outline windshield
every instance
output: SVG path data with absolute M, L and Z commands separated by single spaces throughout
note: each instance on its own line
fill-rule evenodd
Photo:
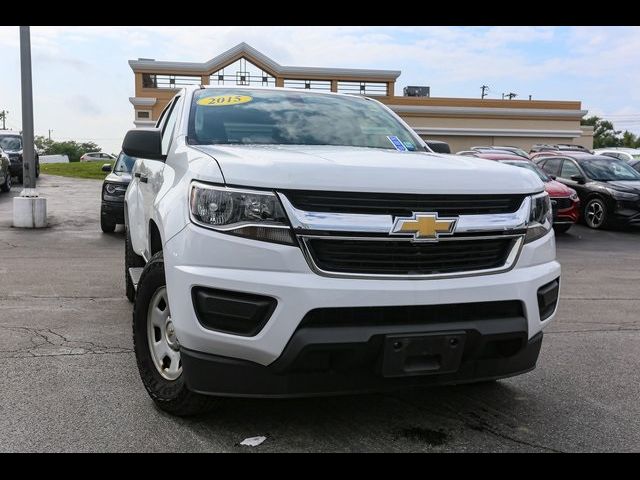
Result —
M 189 122 L 189 142 L 193 144 L 273 144 L 296 145 L 327 145 L 365 147 L 414 151 L 422 148 L 416 137 L 385 109 L 375 102 L 362 97 L 331 95 L 303 92 L 243 89 L 203 89 L 194 93 Z
M 0 146 L 3 150 L 12 151 L 18 151 L 22 149 L 22 141 L 21 137 L 17 136 L 0 136 Z
M 538 175 L 540 179 L 544 182 L 548 182 L 552 180 L 544 171 L 532 163 L 525 161 L 501 161 L 501 163 L 523 168 L 532 171 Z
M 592 160 L 586 160 L 579 163 L 581 165 L 589 177 L 594 180 L 601 181 L 630 180 L 640 180 L 640 174 L 637 172 L 625 162 L 617 160 L 605 160 L 596 159 Z
M 136 159 L 127 155 L 122 152 L 118 157 L 117 161 L 114 167 L 114 172 L 123 172 L 130 173 L 135 163 Z

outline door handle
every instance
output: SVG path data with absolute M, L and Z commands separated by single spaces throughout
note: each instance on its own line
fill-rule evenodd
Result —
M 148 181 L 148 177 L 144 176 L 140 176 L 140 181 L 144 183 L 147 183 Z
M 138 172 L 137 171 L 134 175 L 136 178 L 140 178 L 141 176 L 142 175 Z

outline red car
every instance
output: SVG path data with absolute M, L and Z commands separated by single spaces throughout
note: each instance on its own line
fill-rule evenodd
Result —
M 493 160 L 519 167 L 526 168 L 536 173 L 544 183 L 545 187 L 545 191 L 549 194 L 552 205 L 554 217 L 554 230 L 558 233 L 563 233 L 568 231 L 572 225 L 578 221 L 580 213 L 580 203 L 577 194 L 575 190 L 561 183 L 556 181 L 534 163 L 519 156 L 509 154 L 493 152 L 474 152 L 472 156 Z M 471 155 L 467 151 L 460 153 Z

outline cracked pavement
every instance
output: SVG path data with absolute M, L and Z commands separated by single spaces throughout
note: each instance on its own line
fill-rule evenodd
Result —
M 537 369 L 521 376 L 489 384 L 410 390 L 369 395 L 283 400 L 227 399 L 205 417 L 176 419 L 155 409 L 139 379 L 131 342 L 131 307 L 124 296 L 123 273 L 123 236 L 121 227 L 113 234 L 101 234 L 99 223 L 100 182 L 42 175 L 38 185 L 41 195 L 47 196 L 50 227 L 39 232 L 11 229 L 11 196 L 19 194 L 19 185 L 9 194 L 0 194 L 0 357 L 5 375 L 0 376 L 0 451 L 199 451 L 205 452 L 338 451 L 575 452 L 640 450 L 640 300 L 637 293 L 640 282 L 640 230 L 595 232 L 580 226 L 557 238 L 558 255 L 563 267 L 562 299 L 556 321 L 547 329 Z M 266 435 L 266 440 L 257 447 L 239 446 L 243 438 Z

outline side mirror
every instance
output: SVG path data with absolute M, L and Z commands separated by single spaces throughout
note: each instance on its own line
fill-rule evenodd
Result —
M 570 179 L 573 181 L 577 182 L 579 184 L 585 184 L 586 182 L 586 180 L 584 176 L 580 175 L 571 175 Z
M 557 178 L 557 176 L 555 175 L 548 175 L 552 180 L 556 180 Z
M 122 145 L 122 149 L 125 154 L 132 157 L 138 157 L 147 159 L 164 161 L 167 157 L 162 154 L 161 145 L 162 137 L 160 129 L 152 128 L 139 128 L 130 130 L 126 134 Z
M 112 166 L 109 164 L 104 164 L 101 169 L 103 172 L 107 172 L 108 173 L 112 171 Z

